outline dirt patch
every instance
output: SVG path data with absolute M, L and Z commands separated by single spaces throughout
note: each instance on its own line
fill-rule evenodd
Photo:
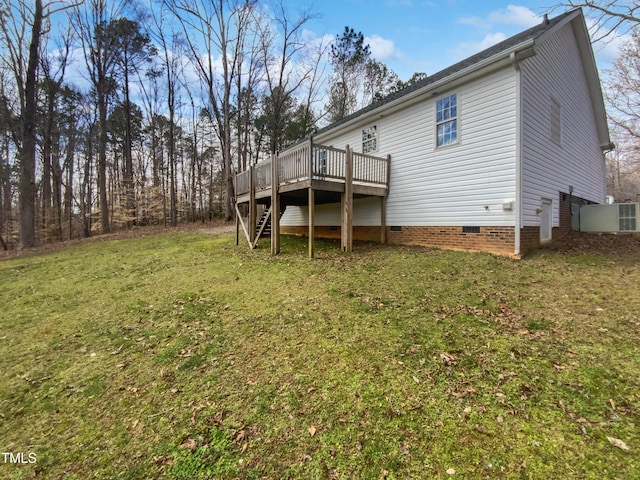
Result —
M 224 223 L 226 224 L 219 225 L 203 228 L 198 229 L 197 231 L 204 234 L 211 235 L 217 235 L 234 232 L 235 230 L 235 223 Z
M 637 261 L 640 260 L 640 235 L 632 234 L 590 234 L 578 232 L 570 232 L 565 237 L 554 243 L 540 249 L 541 252 L 548 251 L 552 251 L 572 256 L 585 255 L 600 255 L 612 258 L 626 258 Z

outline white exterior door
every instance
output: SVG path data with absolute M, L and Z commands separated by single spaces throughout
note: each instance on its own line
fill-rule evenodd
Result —
M 540 226 L 540 243 L 546 243 L 552 240 L 552 223 L 553 219 L 552 210 L 552 200 L 544 198 L 541 201 Z

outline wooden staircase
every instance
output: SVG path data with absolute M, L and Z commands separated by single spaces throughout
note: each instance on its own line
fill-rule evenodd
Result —
M 260 238 L 269 237 L 271 236 L 271 206 L 270 208 L 265 209 L 257 223 L 256 229 L 256 233 Z M 280 212 L 280 219 L 286 209 L 286 205 L 281 205 Z

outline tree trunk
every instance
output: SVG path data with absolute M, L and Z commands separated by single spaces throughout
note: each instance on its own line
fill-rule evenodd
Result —
M 52 161 L 54 120 L 55 110 L 55 88 L 52 81 L 46 80 L 47 113 L 43 135 L 43 163 L 42 190 L 42 217 L 43 239 L 46 244 L 51 240 L 50 236 L 52 221 Z
M 109 208 L 106 175 L 107 158 L 107 144 L 108 140 L 107 133 L 107 101 L 105 93 L 100 92 L 98 102 L 99 123 L 98 156 L 98 184 L 100 211 L 101 233 L 110 233 L 109 212 Z
M 25 103 L 22 115 L 22 143 L 20 151 L 20 185 L 19 189 L 20 223 L 20 248 L 28 248 L 35 246 L 35 204 L 36 197 L 35 174 L 36 138 L 37 90 L 37 71 L 39 60 L 39 48 L 43 15 L 42 0 L 35 0 L 34 15 L 25 87 Z
M 126 225 L 129 229 L 136 217 L 135 198 L 133 175 L 132 143 L 131 124 L 131 106 L 129 88 L 129 68 L 128 63 L 127 52 L 125 49 L 124 56 L 124 79 L 125 101 L 125 129 L 124 150 L 123 154 L 124 158 L 124 164 L 123 181 L 125 193 L 125 208 L 127 219 Z

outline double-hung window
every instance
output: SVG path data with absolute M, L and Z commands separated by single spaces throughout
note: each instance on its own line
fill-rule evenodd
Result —
M 439 147 L 458 142 L 458 119 L 457 94 L 453 94 L 436 101 L 436 120 L 437 146 Z
M 377 126 L 373 125 L 362 130 L 362 152 L 365 153 L 374 152 L 378 150 L 377 141 Z

